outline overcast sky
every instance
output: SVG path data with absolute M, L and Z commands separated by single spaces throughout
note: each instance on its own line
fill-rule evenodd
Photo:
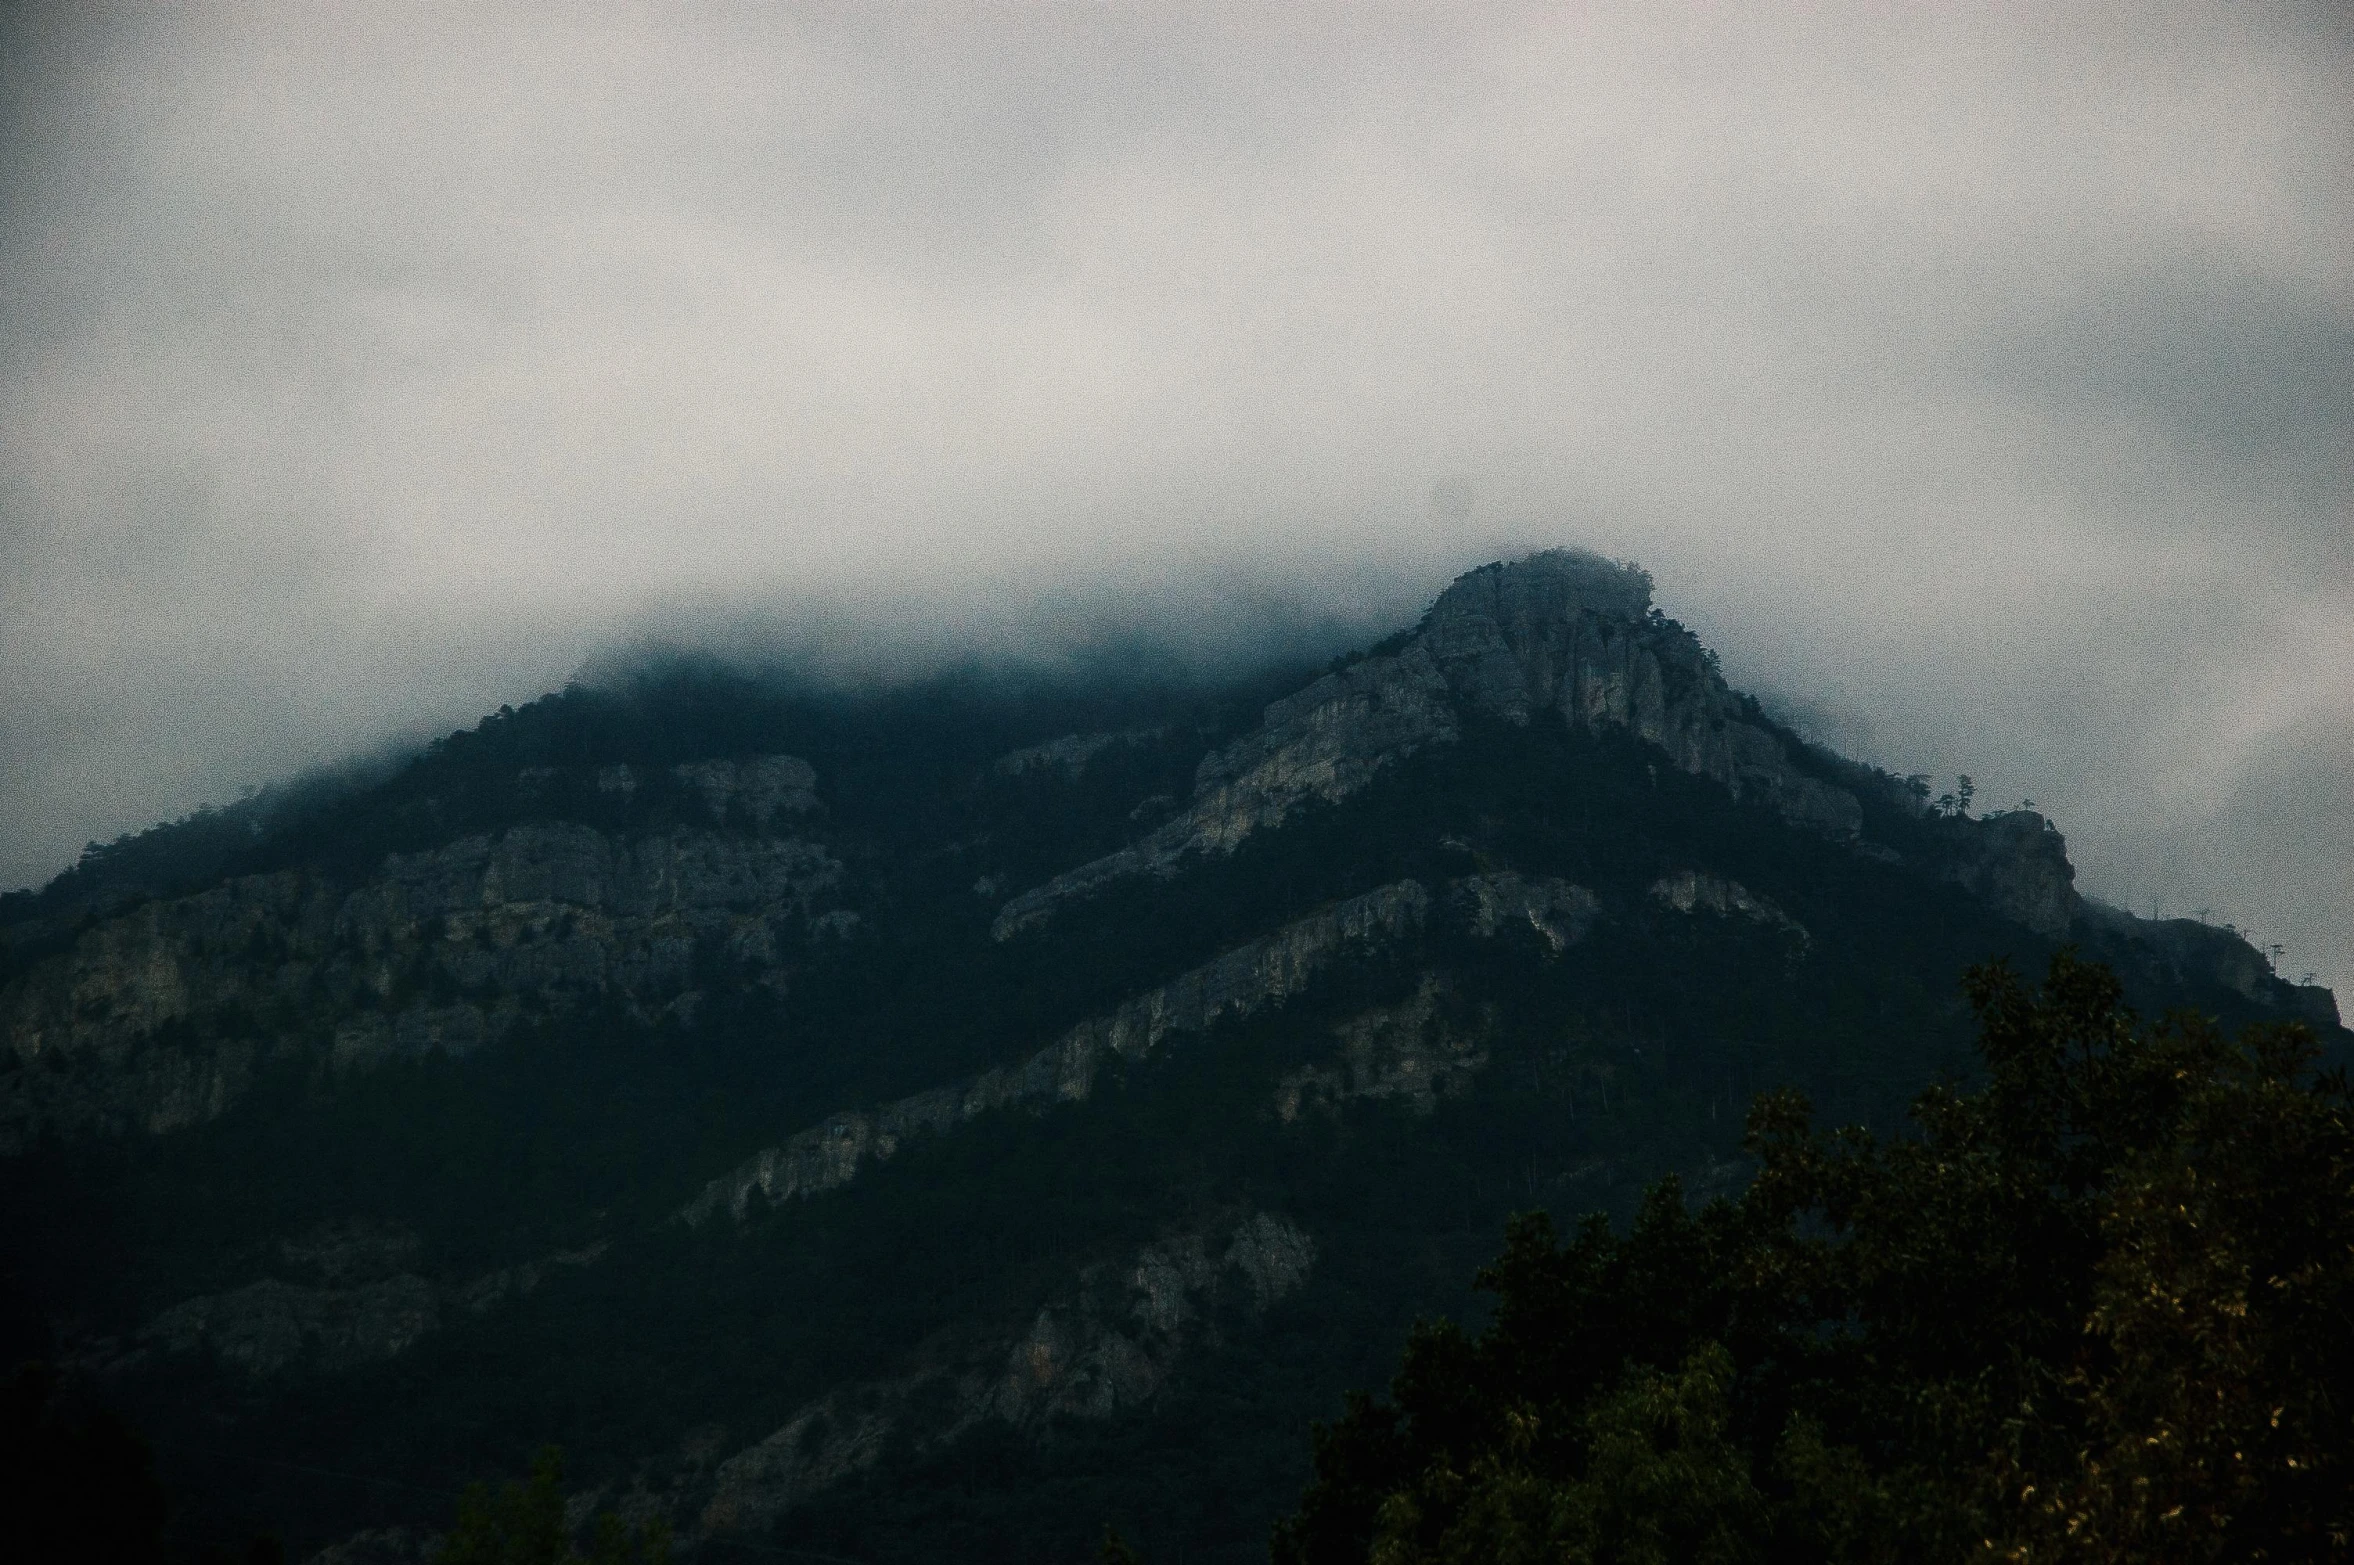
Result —
M 1230 632 L 1282 607 L 1379 627 L 1484 558 L 1564 542 L 1641 560 L 1733 675 L 1847 750 L 1900 771 L 1972 772 L 1990 803 L 2033 797 L 2067 832 L 2083 887 L 2118 902 L 2234 920 L 2354 996 L 2354 46 L 2340 8 L 1835 9 L 1141 5 L 1051 6 L 31 6 L 0 21 L 0 885 L 45 878 L 81 846 L 317 764 L 527 698 L 632 641 L 819 625 L 844 660 L 1055 639 L 1081 603 Z

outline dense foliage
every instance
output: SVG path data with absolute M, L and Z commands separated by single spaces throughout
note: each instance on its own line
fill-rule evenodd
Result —
M 161 1559 L 167 1501 L 150 1451 L 133 1429 L 108 1410 L 77 1402 L 48 1365 L 21 1365 L 0 1384 L 0 1516 L 6 1517 L 8 1548 L 14 1558 L 43 1561 L 77 1559 L 137 1562 Z
M 2315 1072 L 2313 1040 L 2298 1025 L 2255 1025 L 2233 1039 L 2194 1015 L 2140 1023 L 2105 970 L 2062 953 L 2035 994 L 1998 963 L 1971 975 L 1986 1077 L 1978 1090 L 1932 1089 L 1915 1103 L 1916 1136 L 1816 1131 L 1806 1101 L 1787 1091 L 1758 1100 L 1747 1136 L 1759 1173 L 1743 1196 L 1690 1213 L 1674 1179 L 1659 1183 L 1623 1236 L 1597 1217 L 1562 1245 L 1543 1215 L 1520 1219 L 1479 1285 L 1494 1296 L 1494 1318 L 1476 1337 L 1445 1323 L 1417 1330 L 1385 1403 L 1361 1398 L 1316 1440 L 1317 1479 L 1274 1548 L 1288 1565 L 1478 1561 L 2228 1560 L 2344 1557 L 2354 1526 L 2354 1105 L 2343 1071 Z
M 584 1553 L 576 1548 L 567 1525 L 561 1452 L 552 1446 L 537 1454 L 527 1479 L 509 1480 L 496 1486 L 479 1481 L 469 1486 L 460 1503 L 455 1526 L 433 1556 L 433 1565 L 668 1565 L 671 1555 L 667 1530 L 659 1523 L 632 1526 L 610 1511 L 599 1514 L 593 1526 L 591 1547 Z

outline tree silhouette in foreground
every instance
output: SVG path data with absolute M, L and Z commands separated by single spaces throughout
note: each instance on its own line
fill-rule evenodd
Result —
M 470 1484 L 461 1501 L 456 1525 L 435 1556 L 435 1565 L 667 1565 L 671 1557 L 668 1531 L 658 1523 L 632 1528 L 608 1511 L 597 1518 L 590 1550 L 584 1555 L 575 1548 L 565 1521 L 561 1452 L 549 1446 L 534 1459 L 528 1480 L 509 1480 L 494 1489 L 482 1481 Z
M 1690 1213 L 1673 1178 L 1654 1188 L 1623 1237 L 1595 1216 L 1564 1246 L 1543 1215 L 1519 1218 L 1479 1285 L 1495 1297 L 1492 1322 L 1474 1337 L 1445 1322 L 1416 1329 L 1386 1403 L 1361 1396 L 1315 1438 L 1316 1480 L 1274 1539 L 1278 1565 L 1417 1565 L 1459 1561 L 2282 1560 L 2348 1557 L 2354 1513 L 2354 1114 L 2344 1071 L 2317 1072 L 2315 1042 L 2301 1025 L 2256 1025 L 2233 1039 L 2197 1016 L 2140 1023 L 2110 972 L 2063 952 L 2036 993 L 2000 963 L 1969 975 L 1986 1077 L 1978 1091 L 1934 1088 L 1915 1102 L 1916 1136 L 1886 1141 L 1859 1130 L 1818 1131 L 1798 1094 L 1763 1096 L 1751 1110 L 1747 1143 L 1759 1173 L 1742 1198 Z
M 76 1560 L 135 1562 L 161 1560 L 167 1505 L 150 1450 L 132 1427 L 109 1411 L 77 1400 L 48 1364 L 22 1365 L 0 1382 L 0 1514 L 6 1517 L 6 1554 L 27 1561 Z

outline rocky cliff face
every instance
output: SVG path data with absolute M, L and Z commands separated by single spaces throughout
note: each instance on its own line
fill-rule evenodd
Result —
M 1173 1033 L 1203 1031 L 1222 1018 L 1242 1016 L 1298 991 L 1347 947 L 1420 928 L 1431 901 L 1425 888 L 1411 879 L 1341 902 L 1203 964 L 1103 1015 L 1082 1021 L 1061 1039 L 1016 1065 L 999 1067 L 964 1082 L 920 1093 L 870 1111 L 844 1111 L 757 1155 L 707 1187 L 680 1215 L 694 1224 L 724 1212 L 740 1218 L 755 1197 L 772 1203 L 834 1189 L 850 1182 L 865 1165 L 889 1158 L 912 1136 L 945 1132 L 993 1110 L 1083 1100 L 1092 1092 L 1098 1073 L 1113 1059 L 1141 1060 Z
M 1475 716 L 1522 725 L 1551 712 L 1574 728 L 1628 732 L 1658 748 L 1665 763 L 1717 782 L 1734 798 L 1761 801 L 1789 823 L 1890 862 L 1904 856 L 1861 837 L 1863 810 L 1856 793 L 1816 774 L 1828 771 L 1918 817 L 1927 809 L 1898 779 L 1818 753 L 1813 768 L 1726 683 L 1696 637 L 1652 608 L 1647 573 L 1576 551 L 1552 551 L 1470 572 L 1453 583 L 1396 651 L 1360 660 L 1267 707 L 1259 729 L 1201 761 L 1191 800 L 1169 821 L 1118 851 L 1065 872 L 1005 902 L 992 928 L 999 941 L 1042 928 L 1059 910 L 1127 877 L 1175 874 L 1187 856 L 1225 853 L 1312 802 L 1336 803 L 1363 788 L 1385 768 L 1428 747 L 1458 743 L 1463 722 Z M 2265 1005 L 2280 1005 L 2330 1031 L 2338 1026 L 2334 999 L 2281 984 L 2257 951 L 2229 931 L 2166 932 L 2114 911 L 2095 915 L 2077 890 L 2062 833 L 2039 813 L 2023 809 L 1980 819 L 1950 817 L 1934 823 L 1936 841 L 1913 862 L 2047 940 L 2087 940 L 2105 955 L 2177 980 L 2195 975 Z M 1748 913 L 1699 891 L 1706 911 Z
M 1267 706 L 1260 729 L 1200 762 L 1191 801 L 1176 817 L 1111 855 L 1077 867 L 1006 903 L 992 929 L 1000 941 L 1044 923 L 1058 907 L 1132 875 L 1171 873 L 1187 853 L 1229 852 L 1254 832 L 1277 824 L 1306 801 L 1337 802 L 1363 787 L 1382 767 L 1431 744 L 1452 742 L 1458 734 L 1445 685 L 1425 657 L 1372 660 L 1316 681 L 1303 691 Z
M 618 998 L 649 1015 L 689 990 L 699 954 L 712 954 L 756 982 L 828 926 L 823 909 L 842 889 L 842 866 L 820 842 L 687 828 L 633 838 L 556 822 L 465 838 L 426 852 L 388 857 L 374 876 L 349 890 L 302 870 L 244 878 L 186 898 L 152 902 L 92 927 L 63 955 L 38 965 L 0 991 L 0 1046 L 19 1068 L 0 1081 L 0 1152 L 21 1147 L 44 1126 L 79 1132 L 165 1131 L 215 1116 L 240 1094 L 260 1061 L 282 1050 L 322 1049 L 343 1065 L 436 1047 L 462 1054 L 528 1016 L 549 1014 L 591 997 Z M 718 818 L 734 810 L 756 827 L 815 809 L 811 769 L 791 756 L 678 768 Z M 627 767 L 606 769 L 615 789 L 637 786 Z
M 1790 937 L 1801 951 L 1811 944 L 1811 933 L 1769 899 L 1757 895 L 1738 882 L 1700 871 L 1685 870 L 1657 879 L 1648 891 L 1653 902 L 1679 913 L 1739 917 L 1777 930 Z
M 664 1521 L 686 1547 L 758 1536 L 786 1513 L 873 1467 L 896 1445 L 920 1453 L 942 1448 L 985 1423 L 1033 1434 L 1059 1419 L 1097 1424 L 1149 1402 L 1188 1353 L 1219 1343 L 1222 1323 L 1248 1325 L 1305 1284 L 1319 1259 L 1315 1239 L 1293 1222 L 1263 1211 L 1248 1211 L 1208 1225 L 1173 1232 L 1117 1258 L 1085 1264 L 1020 1325 L 920 1346 L 887 1377 L 847 1383 L 796 1409 L 773 1431 L 735 1450 L 724 1426 L 697 1426 L 671 1455 L 641 1462 L 634 1485 L 620 1494 L 601 1489 L 572 1496 L 566 1515 L 577 1525 L 593 1510 L 609 1509 L 633 1523 Z M 213 1335 L 210 1343 L 235 1362 L 260 1351 L 271 1370 L 341 1352 L 334 1368 L 385 1355 L 430 1330 L 438 1301 L 421 1280 L 403 1277 L 387 1280 L 327 1309 L 284 1299 L 285 1285 L 271 1285 L 268 1303 L 247 1309 L 244 1336 Z M 430 1557 L 439 1536 L 410 1529 L 362 1533 L 322 1552 L 314 1561 L 409 1561 Z M 204 1299 L 176 1311 L 175 1326 L 218 1302 Z
M 1065 873 L 1005 903 L 993 930 L 1001 941 L 1042 925 L 1061 907 L 1128 876 L 1171 873 L 1187 853 L 1225 853 L 1312 801 L 1335 803 L 1364 787 L 1385 767 L 1428 747 L 1456 742 L 1468 713 L 1523 726 L 1550 711 L 1575 728 L 1627 730 L 1660 749 L 1668 764 L 1721 783 L 1736 799 L 1759 798 L 1792 823 L 1842 839 L 1859 831 L 1862 811 L 1853 795 L 1803 772 L 1780 738 L 1754 722 L 1694 636 L 1652 610 L 1648 575 L 1580 553 L 1554 551 L 1468 573 L 1448 588 L 1400 651 L 1365 659 L 1268 706 L 1257 731 L 1202 760 L 1190 804 L 1174 819 L 1115 853 Z
M 947 1132 L 991 1111 L 1085 1100 L 1112 1060 L 1142 1061 L 1175 1033 L 1202 1033 L 1223 1019 L 1243 1017 L 1300 992 L 1344 951 L 1420 930 L 1432 914 L 1433 898 L 1419 882 L 1405 880 L 1332 905 L 1219 957 L 1070 1030 L 1063 1038 L 1021 1062 L 869 1110 L 844 1111 L 762 1152 L 711 1184 L 679 1213 L 695 1225 L 724 1213 L 741 1219 L 754 1199 L 775 1203 L 842 1187 L 872 1163 L 889 1159 L 910 1137 Z M 1601 910 L 1592 892 L 1565 882 L 1504 872 L 1450 882 L 1442 907 L 1482 938 L 1524 924 L 1556 952 L 1584 936 Z M 1380 1094 L 1362 1086 L 1342 1096 Z
M 2077 900 L 2077 927 L 2094 949 L 2124 972 L 2171 982 L 2198 981 L 2212 983 L 2243 998 L 2302 1020 L 2326 1038 L 2338 1032 L 2342 1021 L 2334 993 L 2324 986 L 2291 984 L 2278 976 L 2265 956 L 2237 931 L 2191 919 L 2144 919 L 2089 898 Z
M 2073 885 L 2074 874 L 2061 833 L 2040 814 L 2024 808 L 1979 820 L 1947 821 L 1946 851 L 1936 866 L 1942 877 L 1957 883 L 2020 924 L 2050 939 L 2066 939 L 2079 923 L 2084 906 Z
M 239 1287 L 182 1300 L 147 1321 L 126 1341 L 100 1340 L 85 1345 L 79 1356 L 83 1365 L 113 1378 L 136 1372 L 158 1359 L 200 1352 L 243 1374 L 266 1379 L 297 1375 L 331 1375 L 399 1356 L 458 1316 L 484 1313 L 507 1299 L 532 1294 L 553 1271 L 592 1265 L 610 1248 L 604 1241 L 456 1280 L 437 1280 L 418 1273 L 421 1246 L 414 1232 L 374 1224 L 345 1222 L 280 1241 L 258 1263 L 271 1273 Z
M 1268 1308 L 1302 1285 L 1316 1262 L 1318 1246 L 1306 1232 L 1274 1215 L 1254 1211 L 1227 1225 L 1169 1235 L 1114 1263 L 1085 1266 L 1066 1292 L 1041 1304 L 1025 1330 L 956 1351 L 935 1349 L 894 1377 L 844 1387 L 795 1412 L 780 1429 L 720 1463 L 706 1490 L 692 1482 L 639 1499 L 637 1511 L 683 1515 L 689 1541 L 757 1534 L 787 1511 L 875 1464 L 895 1439 L 911 1440 L 917 1450 L 942 1446 L 985 1421 L 1031 1430 L 1057 1419 L 1100 1421 L 1150 1400 L 1188 1349 L 1215 1338 L 1221 1304 L 1250 1316 Z
M 329 1374 L 402 1352 L 439 1326 L 442 1304 L 439 1291 L 423 1277 L 405 1274 L 348 1289 L 322 1289 L 267 1279 L 229 1293 L 188 1300 L 161 1315 L 141 1333 L 141 1343 L 171 1355 L 207 1348 L 222 1362 L 253 1374 L 276 1375 L 298 1366 Z
M 1522 929 L 1555 954 L 1585 938 L 1602 913 L 1593 892 L 1557 879 L 1498 872 L 1451 881 L 1437 898 L 1411 879 L 1326 907 L 1083 1022 L 1027 1060 L 870 1110 L 838 1113 L 715 1180 L 678 1214 L 689 1223 L 841 1188 L 918 1136 L 949 1132 L 988 1112 L 1085 1100 L 1110 1062 L 1143 1060 L 1178 1034 L 1195 1034 L 1298 994 L 1341 954 L 1418 932 L 1436 915 L 1483 939 Z M 333 1374 L 401 1354 L 459 1313 L 476 1313 L 536 1288 L 552 1268 L 590 1266 L 606 1251 L 603 1243 L 452 1281 L 418 1275 L 414 1234 L 351 1223 L 280 1241 L 275 1275 L 173 1305 L 140 1329 L 128 1347 L 101 1345 L 92 1361 L 118 1373 L 154 1358 L 200 1351 L 252 1375 Z M 1435 1022 L 1442 981 L 1433 974 L 1409 1002 L 1356 1015 L 1335 1030 L 1331 1061 L 1294 1073 L 1277 1086 L 1275 1109 L 1284 1121 L 1363 1098 L 1402 1098 L 1423 1113 L 1462 1088 L 1489 1058 L 1475 1036 L 1458 1035 Z M 1227 1259 L 1244 1270 L 1263 1304 L 1297 1281 L 1283 1256 L 1310 1253 L 1262 1224 L 1241 1230 Z M 1157 1378 L 1122 1377 L 1108 1359 L 1082 1378 L 1104 1408 L 1144 1395 Z M 1056 1409 L 1080 1393 L 1060 1370 L 1050 1378 Z M 1217 1270 L 1195 1254 L 1185 1287 L 1197 1288 Z M 1064 1310 L 1041 1313 L 1044 1323 L 1077 1319 Z M 1031 1416 L 1008 1404 L 1015 1422 Z
M 1550 551 L 1511 565 L 1488 566 L 1458 579 L 1437 601 L 1416 637 L 1459 699 L 1476 710 L 1522 725 L 1544 710 L 1556 712 L 1574 728 L 1627 730 L 1664 751 L 1674 766 L 1721 783 L 1737 799 L 1758 797 L 1791 822 L 1837 837 L 1852 837 L 1860 827 L 1861 811 L 1852 795 L 1802 772 L 1780 738 L 1749 720 L 1749 708 L 1730 690 L 1696 637 L 1651 609 L 1648 574 L 1573 551 Z
M 362 1523 L 446 1521 L 444 1451 L 563 1442 L 601 1489 L 574 1501 L 669 1520 L 692 1542 L 821 1543 L 864 1558 L 943 1557 L 971 1515 L 999 1516 L 1021 1557 L 1074 1448 L 1150 1404 L 1116 1439 L 1179 1427 L 1224 1465 L 1172 1450 L 1150 1487 L 1237 1486 L 1247 1442 L 1329 1412 L 1350 1369 L 1348 1334 L 1395 1334 L 1447 1300 L 1509 1210 L 1613 1207 L 1671 1168 L 1699 1195 L 1737 1190 L 1740 1109 L 1754 1091 L 1790 1082 L 1864 1119 L 1893 1114 L 1961 1042 L 1952 979 L 1966 961 L 2073 937 L 2130 969 L 2154 1000 L 2335 1021 L 2326 993 L 2291 990 L 2231 931 L 2115 915 L 2077 896 L 2060 834 L 2027 812 L 1976 821 L 1933 811 L 1907 783 L 1802 747 L 1735 693 L 1632 568 L 1556 553 L 1463 576 L 1415 629 L 1263 706 L 1264 687 L 1069 695 L 987 686 L 822 702 L 713 679 L 678 684 L 673 702 L 578 691 L 499 718 L 231 863 L 277 872 L 118 875 L 0 928 L 0 1152 L 58 1128 L 68 1144 L 0 1167 L 0 1242 L 72 1229 L 89 1169 L 94 1232 L 167 1234 L 111 1279 L 39 1301 L 75 1366 L 178 1409 L 159 1450 L 220 1438 L 228 1462 L 371 1472 L 422 1497 L 406 1510 L 315 1506 L 303 1547 Z M 898 1555 L 856 1532 L 916 1489 L 923 1543 Z M 982 1120 L 1013 1158 L 899 1155 Z M 234 1125 L 202 1129 L 272 1063 L 285 1071 Z M 1117 1510 L 1090 1488 L 1063 1503 L 1093 1529 Z M 1512 727 L 1559 724 L 1615 742 L 1562 745 Z M 1277 1456 L 1248 1508 L 1290 1503 Z M 1191 1050 L 1178 1091 L 1139 1065 Z M 375 1069 L 425 1049 L 454 1057 L 425 1071 Z M 1241 1018 L 1258 1049 L 1203 1044 Z M 875 1081 L 937 1085 L 881 1104 Z M 1288 827 L 1284 850 L 1224 857 Z M 489 1046 L 527 1026 L 547 1047 Z M 1097 958 L 1135 980 L 1107 992 Z
M 1492 938 L 1507 929 L 1524 924 L 1556 954 L 1583 939 L 1603 912 L 1600 901 L 1592 891 L 1554 877 L 1525 877 L 1511 870 L 1462 878 L 1450 884 L 1450 905 L 1477 937 Z
M 344 1067 L 437 1048 L 461 1055 L 526 1020 L 594 999 L 617 999 L 643 1017 L 694 1004 L 697 962 L 723 964 L 733 981 L 776 982 L 797 951 L 857 928 L 841 861 L 810 827 L 822 811 L 814 768 L 789 754 L 672 767 L 525 768 L 512 783 L 518 801 L 585 789 L 622 804 L 653 794 L 685 799 L 696 823 L 631 834 L 566 822 L 516 826 L 389 858 L 357 887 L 302 870 L 250 877 L 108 916 L 0 990 L 0 1115 L 0 1152 L 23 1147 L 44 1127 L 71 1134 L 170 1131 L 222 1113 L 272 1055 L 311 1049 Z M 1632 733 L 1671 764 L 1861 852 L 1896 856 L 1860 839 L 1857 795 L 1822 779 L 1726 685 L 1696 638 L 1652 609 L 1647 575 L 1582 553 L 1555 551 L 1466 573 L 1395 648 L 1341 669 L 1266 707 L 1257 729 L 1201 759 L 1190 799 L 1158 828 L 1005 901 L 991 928 L 1000 942 L 1044 927 L 1060 910 L 1124 878 L 1173 875 L 1189 857 L 1223 854 L 1310 804 L 1343 802 L 1401 759 L 1458 741 L 1468 720 L 1527 724 L 1549 713 L 1577 728 Z M 2046 939 L 2102 938 L 2134 921 L 2088 919 L 2059 833 L 2039 815 L 2020 810 L 1983 821 L 1946 820 L 1921 864 Z M 1042 771 L 1074 775 L 1104 750 L 1164 735 L 1150 726 L 1060 739 L 1002 755 L 992 770 L 1015 780 Z M 2222 952 L 2185 937 L 2146 935 L 2155 968 L 2262 965 L 2253 950 Z M 836 1158 L 867 1156 L 858 1120 L 792 1157 L 822 1187 Z M 1894 781 L 1851 766 L 1853 784 L 1919 810 Z M 928 1099 L 897 1114 L 911 1125 L 958 1113 Z M 2225 978 L 2235 992 L 2273 996 L 2271 985 Z M 1556 908 L 1537 925 L 1567 930 L 1577 918 Z
M 1333 1059 L 1289 1073 L 1278 1082 L 1274 1097 L 1275 1114 L 1287 1124 L 1310 1112 L 1335 1112 L 1350 1102 L 1365 1099 L 1401 1099 L 1420 1113 L 1430 1113 L 1440 1100 L 1466 1091 L 1472 1077 L 1490 1062 L 1477 1037 L 1460 1034 L 1440 1023 L 1437 1002 L 1444 986 L 1432 973 L 1412 999 L 1398 1006 L 1378 1007 L 1345 1021 L 1333 1031 L 1338 1048 Z

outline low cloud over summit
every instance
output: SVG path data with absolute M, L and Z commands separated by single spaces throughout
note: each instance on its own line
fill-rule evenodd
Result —
M 846 672 L 1097 643 L 1123 618 L 1199 657 L 1246 657 L 1266 638 L 1377 636 L 1478 561 L 1560 543 L 1638 559 L 1740 683 L 1838 746 L 1900 771 L 1971 772 L 1991 803 L 2028 796 L 2060 822 L 2094 894 L 2238 921 L 2345 991 L 2354 972 L 2354 274 L 2354 39 L 2334 8 L 1948 19 L 1863 11 L 1771 18 L 1503 7 L 1383 15 L 1119 5 L 576 16 L 520 7 L 398 12 L 24 5 L 0 20 L 0 124 L 11 147 L 0 246 L 0 882 L 40 880 L 81 845 L 385 741 L 457 725 L 642 644 L 817 647 Z

